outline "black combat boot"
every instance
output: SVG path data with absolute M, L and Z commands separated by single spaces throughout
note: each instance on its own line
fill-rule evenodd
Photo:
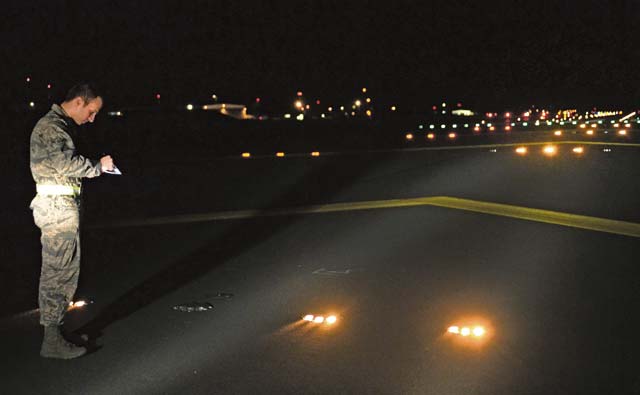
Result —
M 71 359 L 79 357 L 85 354 L 87 351 L 86 347 L 77 346 L 71 343 L 67 342 L 61 334 L 60 327 L 56 325 L 44 326 L 44 337 L 41 349 L 40 355 L 46 358 Z

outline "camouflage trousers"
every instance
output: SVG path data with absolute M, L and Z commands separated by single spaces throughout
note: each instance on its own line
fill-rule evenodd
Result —
M 79 228 L 80 216 L 79 201 L 72 196 L 45 196 L 37 195 L 33 200 L 30 207 L 33 211 L 34 221 L 41 231 L 42 259 L 38 300 L 40 311 L 40 324 L 45 325 L 61 325 L 65 313 L 76 291 L 80 269 L 80 247 Z

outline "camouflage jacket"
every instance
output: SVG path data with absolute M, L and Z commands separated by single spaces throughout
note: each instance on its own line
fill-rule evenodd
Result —
M 70 186 L 79 192 L 81 187 L 81 178 L 86 177 L 92 178 L 101 175 L 101 167 L 99 161 L 94 161 L 77 154 L 73 140 L 69 132 L 77 126 L 58 104 L 53 104 L 51 110 L 37 122 L 32 132 L 30 140 L 30 167 L 33 178 L 36 184 L 49 184 Z

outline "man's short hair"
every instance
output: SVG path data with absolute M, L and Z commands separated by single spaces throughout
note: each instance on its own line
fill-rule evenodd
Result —
M 71 101 L 77 97 L 82 98 L 85 104 L 98 97 L 102 97 L 97 88 L 91 84 L 87 83 L 82 83 L 74 86 L 69 90 L 65 98 L 65 102 Z

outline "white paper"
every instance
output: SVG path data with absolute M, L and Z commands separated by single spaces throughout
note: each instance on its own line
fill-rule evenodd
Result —
M 122 175 L 121 171 L 114 165 L 112 170 L 104 170 L 104 173 L 115 175 Z

